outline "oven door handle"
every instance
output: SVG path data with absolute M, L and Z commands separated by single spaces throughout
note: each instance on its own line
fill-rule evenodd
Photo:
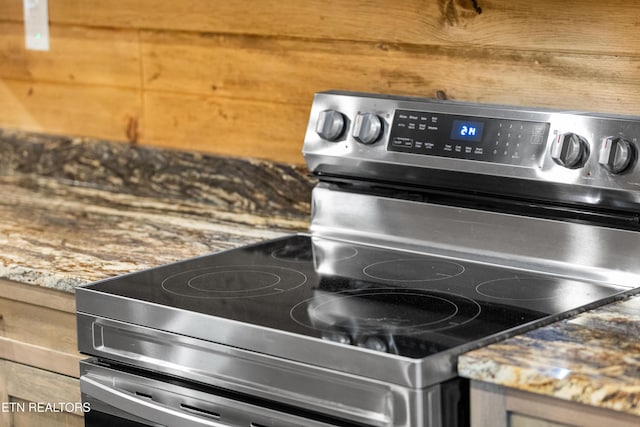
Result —
M 80 380 L 82 391 L 86 394 L 97 400 L 138 418 L 162 425 L 169 426 L 194 427 L 229 427 L 228 425 L 176 410 L 143 398 L 138 398 L 134 396 L 116 389 L 86 376 L 82 376 Z

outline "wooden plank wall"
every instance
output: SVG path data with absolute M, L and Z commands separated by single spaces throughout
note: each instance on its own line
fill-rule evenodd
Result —
M 89 136 L 151 145 L 302 163 L 300 151 L 313 93 L 328 88 L 426 96 L 481 102 L 543 106 L 640 115 L 640 2 L 587 0 L 445 0 L 361 1 L 295 0 L 231 2 L 201 0 L 49 0 L 51 47 L 49 52 L 25 51 L 21 0 L 1 0 L 0 5 L 0 126 L 53 133 Z

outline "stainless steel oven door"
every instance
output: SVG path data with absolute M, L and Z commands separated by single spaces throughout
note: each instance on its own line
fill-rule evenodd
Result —
M 268 407 L 262 402 L 251 402 L 234 394 L 169 378 L 162 378 L 151 374 L 145 375 L 138 372 L 115 368 L 93 359 L 82 361 L 80 382 L 83 402 L 91 408 L 85 415 L 85 427 L 111 427 L 115 425 L 122 427 L 151 426 L 176 427 L 231 427 L 235 426 L 252 427 L 314 427 L 347 426 L 351 424 L 337 421 L 325 420 L 320 415 L 309 418 L 301 412 L 296 414 L 283 411 L 282 408 Z

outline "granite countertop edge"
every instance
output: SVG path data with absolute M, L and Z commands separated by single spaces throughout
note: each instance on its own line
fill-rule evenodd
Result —
M 631 296 L 624 299 L 529 332 L 461 355 L 458 361 L 458 371 L 460 376 L 475 380 L 592 406 L 640 416 L 640 324 L 640 296 Z
M 95 140 L 0 129 L 0 227 L 0 279 L 72 292 L 80 285 L 161 265 L 307 230 L 313 181 L 303 166 L 289 165 L 255 159 L 234 158 Z

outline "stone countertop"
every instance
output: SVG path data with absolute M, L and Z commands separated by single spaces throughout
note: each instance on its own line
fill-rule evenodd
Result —
M 461 376 L 494 384 L 636 415 L 640 415 L 640 296 L 635 296 L 578 315 L 572 318 L 552 324 L 483 348 L 472 351 L 459 357 L 458 370 Z
M 309 201 L 313 183 L 303 167 L 294 167 L 261 161 L 216 157 L 176 151 L 158 150 L 123 144 L 30 134 L 0 130 L 0 278 L 72 292 L 77 285 L 301 231 L 308 229 Z
M 0 278 L 72 292 L 80 284 L 263 240 L 307 229 L 312 181 L 303 168 L 252 160 L 234 159 L 139 147 L 134 145 L 20 133 L 0 130 Z M 465 377 L 587 404 L 640 415 L 640 297 L 633 297 L 468 353 L 459 357 L 459 374 Z

